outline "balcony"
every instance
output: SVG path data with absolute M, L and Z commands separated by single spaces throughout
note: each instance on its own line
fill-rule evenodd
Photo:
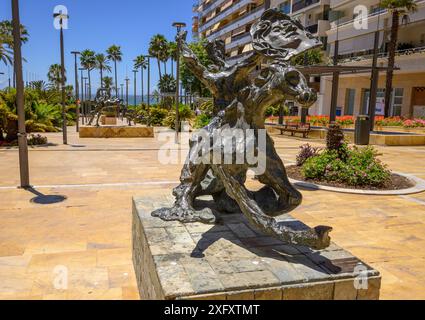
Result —
M 252 40 L 252 38 L 250 32 L 245 32 L 243 33 L 242 33 L 232 37 L 230 43 L 226 45 L 226 50 L 229 50 L 239 46 L 244 45 L 251 42 Z
M 242 0 L 237 3 L 230 6 L 216 15 L 215 17 L 208 21 L 200 27 L 200 31 L 202 32 L 224 19 L 230 15 L 236 12 L 251 3 L 253 3 L 253 0 Z
M 294 13 L 310 6 L 316 4 L 317 4 L 322 0 L 300 0 L 302 1 L 295 2 L 292 6 L 292 13 Z
M 213 10 L 214 10 L 228 0 L 212 0 L 209 4 L 205 5 L 203 5 L 201 10 L 202 15 L 206 15 L 212 11 Z
M 318 24 L 314 24 L 306 27 L 304 28 L 309 32 L 313 34 L 316 34 L 318 31 Z
M 210 41 L 211 41 L 235 29 L 243 26 L 260 18 L 265 9 L 265 5 L 263 5 L 257 8 L 230 22 L 230 23 L 215 31 L 206 37 Z

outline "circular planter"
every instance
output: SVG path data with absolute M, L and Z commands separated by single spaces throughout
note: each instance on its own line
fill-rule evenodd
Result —
M 327 186 L 309 182 L 297 180 L 289 178 L 290 182 L 297 186 L 308 189 L 317 190 L 322 190 L 343 193 L 355 194 L 370 195 L 405 195 L 419 193 L 425 191 L 425 180 L 424 180 L 412 175 L 396 172 L 392 172 L 396 174 L 404 177 L 411 181 L 415 186 L 406 189 L 392 190 L 374 190 L 354 189 L 342 188 Z

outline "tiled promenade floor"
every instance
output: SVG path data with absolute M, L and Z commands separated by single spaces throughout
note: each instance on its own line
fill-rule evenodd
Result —
M 68 199 L 62 203 L 51 205 L 34 204 L 29 201 L 36 195 L 29 192 L 15 188 L 19 180 L 17 149 L 0 149 L 0 298 L 67 299 L 137 299 L 138 296 L 131 258 L 131 199 L 133 195 L 146 196 L 150 194 L 169 193 L 178 180 L 181 164 L 162 165 L 158 160 L 158 149 L 164 143 L 154 139 L 80 139 L 70 127 L 68 147 L 61 145 L 61 134 L 48 134 L 52 146 L 29 149 L 31 182 L 41 194 L 64 194 Z M 369 196 L 342 194 L 323 191 L 303 191 L 304 203 L 292 214 L 310 225 L 326 224 L 334 226 L 332 236 L 334 241 L 380 271 L 383 277 L 381 299 L 409 298 L 425 300 L 425 193 L 407 196 Z M 413 174 L 425 179 L 425 147 L 379 147 L 384 162 L 388 163 L 393 170 Z M 299 139 L 287 138 L 276 135 L 275 139 L 277 150 L 286 163 L 294 161 L 299 145 L 305 142 Z M 57 290 L 54 286 L 65 284 L 59 280 L 65 269 L 68 273 L 68 290 Z M 255 182 L 251 180 L 250 185 L 255 188 Z M 320 145 L 317 140 L 310 143 Z

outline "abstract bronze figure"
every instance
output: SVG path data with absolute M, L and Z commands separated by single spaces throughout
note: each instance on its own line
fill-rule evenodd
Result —
M 202 133 L 207 133 L 212 146 L 206 151 L 211 160 L 218 148 L 223 152 L 229 146 L 223 145 L 214 145 L 214 136 L 216 131 L 227 129 L 251 130 L 255 134 L 246 136 L 243 143 L 231 139 L 226 141 L 231 144 L 232 158 L 237 158 L 241 150 L 248 145 L 255 146 L 255 154 L 264 156 L 265 160 L 264 170 L 257 174 L 258 179 L 264 186 L 261 190 L 254 192 L 245 188 L 247 171 L 253 167 L 244 155 L 244 163 L 226 164 L 199 161 L 200 150 L 205 151 L 205 139 L 201 139 L 200 134 L 192 136 L 189 155 L 181 175 L 181 184 L 172 191 L 177 200 L 172 208 L 162 208 L 155 211 L 151 215 L 167 220 L 177 220 L 183 222 L 196 222 L 213 223 L 217 222 L 217 217 L 211 209 L 195 210 L 193 206 L 195 198 L 202 195 L 212 195 L 221 213 L 242 212 L 252 225 L 263 232 L 287 243 L 304 245 L 319 249 L 329 246 L 331 227 L 320 226 L 307 230 L 295 230 L 288 226 L 277 222 L 274 218 L 290 211 L 299 206 L 303 197 L 289 182 L 284 165 L 276 151 L 272 139 L 265 133 L 264 112 L 267 107 L 291 99 L 296 101 L 304 108 L 310 107 L 317 99 L 316 93 L 310 89 L 304 76 L 288 63 L 291 58 L 321 44 L 318 40 L 305 30 L 301 24 L 275 9 L 266 10 L 258 22 L 253 25 L 251 30 L 254 52 L 237 64 L 230 66 L 224 60 L 224 43 L 220 42 L 211 43 L 206 48 L 214 65 L 208 69 L 201 64 L 185 42 L 183 46 L 183 58 L 198 79 L 208 87 L 214 96 L 215 116 Z M 261 147 L 260 132 L 265 134 L 265 148 Z M 262 61 L 267 65 L 259 72 L 255 71 Z M 185 33 L 179 36 L 185 39 Z
M 95 107 L 93 111 L 91 113 L 91 117 L 88 123 L 88 125 L 92 125 L 93 122 L 96 117 L 96 126 L 99 126 L 99 121 L 103 111 L 104 111 L 110 108 L 115 108 L 117 111 L 117 115 L 121 104 L 121 100 L 117 98 L 112 98 L 111 95 L 111 89 L 109 88 L 99 88 L 97 91 L 95 98 Z

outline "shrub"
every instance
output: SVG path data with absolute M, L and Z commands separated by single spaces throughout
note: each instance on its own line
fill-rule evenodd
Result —
M 196 117 L 194 127 L 198 129 L 206 127 L 210 122 L 211 121 L 211 117 L 206 114 L 200 114 L 200 115 Z
M 297 166 L 301 166 L 310 158 L 318 155 L 320 150 L 321 149 L 317 147 L 313 147 L 308 144 L 305 144 L 300 147 L 301 150 L 300 151 L 296 158 L 296 164 Z
M 179 118 L 180 122 L 185 121 L 191 120 L 194 116 L 194 114 L 192 110 L 191 110 L 189 106 L 181 104 L 179 108 Z M 171 129 L 175 129 L 175 123 L 176 115 L 174 110 L 173 110 L 168 113 L 168 115 L 163 122 L 163 125 L 166 126 L 170 127 Z
M 30 134 L 29 138 L 28 139 L 28 145 L 32 146 L 37 145 L 42 145 L 47 144 L 48 140 L 47 137 L 42 136 L 39 134 Z
M 347 157 L 344 161 L 339 155 L 337 150 L 327 150 L 317 156 L 307 159 L 302 168 L 302 172 L 305 177 L 309 179 L 316 179 L 324 181 L 329 181 L 345 183 L 354 186 L 371 186 L 378 187 L 383 185 L 390 180 L 391 174 L 385 165 L 377 158 L 379 154 L 373 147 L 369 146 L 365 148 L 354 147 L 351 149 L 347 148 Z

